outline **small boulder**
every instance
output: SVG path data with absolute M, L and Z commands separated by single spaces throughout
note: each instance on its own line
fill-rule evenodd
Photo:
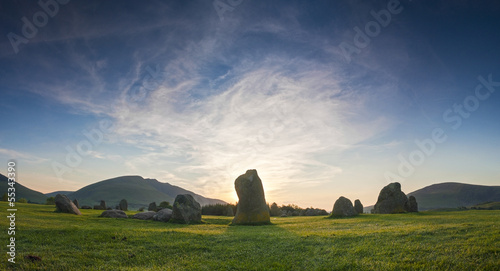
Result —
M 136 214 L 132 216 L 133 219 L 148 220 L 152 220 L 156 213 L 157 212 L 151 211 L 147 211 L 145 212 L 141 212 Z
M 155 202 L 151 202 L 153 203 L 150 203 L 148 207 L 148 211 L 155 211 L 155 212 L 157 211 L 157 207 Z
M 358 214 L 362 214 L 363 212 L 363 206 L 359 199 L 356 199 L 354 203 L 354 207 L 356 211 Z
M 173 211 L 172 210 L 168 208 L 165 208 L 159 211 L 154 215 L 153 220 L 158 221 L 164 222 L 168 222 L 171 219 Z
M 92 209 L 92 207 L 87 205 L 83 205 L 82 207 L 81 205 L 81 209 Z
M 80 207 L 79 203 L 77 199 L 74 199 L 73 202 L 76 207 L 80 209 Z
M 354 208 L 353 204 L 352 204 L 351 200 L 348 199 L 342 196 L 335 202 L 331 216 L 332 217 L 347 217 L 354 216 L 358 214 Z
M 194 199 L 192 195 L 188 194 L 182 194 L 176 196 L 175 201 L 173 207 L 171 221 L 175 223 L 189 224 L 194 223 L 201 223 L 201 205 Z
M 77 215 L 81 215 L 81 213 L 79 210 L 71 200 L 65 195 L 61 194 L 57 194 L 55 198 L 56 212 L 70 213 L 73 214 Z
M 391 183 L 383 188 L 380 193 L 377 202 L 374 207 L 374 212 L 380 214 L 402 213 L 409 211 L 409 204 L 408 199 L 405 193 L 401 191 L 401 187 L 400 183 L 394 182 L 396 183 Z
M 418 212 L 418 204 L 415 197 L 413 196 L 409 196 L 408 200 L 409 204 L 409 210 L 407 211 L 412 212 Z
M 100 216 L 100 217 L 115 218 L 128 218 L 128 217 L 124 211 L 120 210 L 105 210 Z
M 239 199 L 235 216 L 232 222 L 233 225 L 244 225 L 248 224 L 252 225 L 265 224 L 270 224 L 270 213 L 269 208 L 266 202 L 262 182 L 255 169 L 245 171 L 247 172 L 239 176 L 235 181 L 235 189 Z
M 127 199 L 122 199 L 119 204 L 119 209 L 124 211 L 128 211 L 128 204 L 126 200 Z

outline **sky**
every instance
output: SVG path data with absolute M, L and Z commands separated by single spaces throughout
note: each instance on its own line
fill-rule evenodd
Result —
M 380 188 L 394 181 L 401 182 L 403 192 L 408 193 L 435 183 L 456 182 L 486 185 L 500 185 L 500 38 L 500 4 L 496 1 L 273 1 L 227 0 L 205 1 L 111 1 L 44 0 L 38 1 L 1 1 L 0 6 L 0 122 L 0 172 L 6 174 L 8 160 L 16 160 L 19 183 L 43 193 L 62 190 L 73 191 L 95 182 L 123 175 L 138 175 L 177 185 L 207 197 L 237 202 L 233 181 L 248 169 L 256 169 L 262 180 L 267 202 L 330 209 L 339 196 L 360 200 L 365 206 L 375 204 Z

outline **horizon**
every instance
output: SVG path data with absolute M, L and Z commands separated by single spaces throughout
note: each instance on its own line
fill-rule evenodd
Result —
M 20 183 L 31 189 L 45 193 L 56 191 L 74 191 L 92 183 L 120 176 L 136 175 L 172 184 L 206 197 L 233 203 L 238 200 L 234 188 L 234 180 L 248 169 L 256 168 L 263 183 L 267 203 L 320 207 L 329 211 L 340 196 L 360 200 L 366 206 L 374 204 L 382 187 L 398 181 L 406 194 L 436 183 L 454 182 L 481 185 L 500 185 L 499 153 L 494 146 L 500 146 L 500 86 L 498 16 L 500 4 L 493 1 L 438 2 L 400 1 L 365 2 L 359 1 L 319 2 L 253 1 L 138 2 L 54 1 L 47 7 L 31 1 L 1 3 L 0 84 L 3 129 L 0 138 L 0 172 L 6 171 L 8 161 L 15 159 Z

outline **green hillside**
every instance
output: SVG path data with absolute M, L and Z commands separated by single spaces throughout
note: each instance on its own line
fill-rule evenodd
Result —
M 439 184 L 434 184 L 423 188 L 408 194 L 408 196 L 414 195 L 417 200 L 419 206 L 419 210 L 425 210 L 445 208 L 469 207 L 473 205 L 490 201 L 500 201 L 500 186 L 493 186 L 475 185 L 459 183 L 441 183 Z
M 484 202 L 486 203 L 477 204 L 470 207 L 471 209 L 488 210 L 500 210 L 500 202 Z
M 67 195 L 72 193 L 75 191 L 56 191 L 52 192 L 43 194 L 48 197 L 54 197 L 58 194 L 62 194 Z
M 43 204 L 46 202 L 47 196 L 46 196 L 42 193 L 32 190 L 26 187 L 19 183 L 15 183 L 16 195 L 16 201 L 22 198 L 24 198 L 33 203 L 39 203 Z M 1 193 L 1 195 L 8 191 L 8 178 L 0 173 L 0 191 L 6 191 Z
M 118 204 L 121 199 L 126 199 L 130 209 L 136 209 L 142 207 L 147 207 L 149 203 L 154 202 L 158 204 L 163 201 L 167 201 L 173 203 L 176 195 L 181 194 L 191 194 L 203 205 L 217 203 L 225 203 L 220 200 L 207 199 L 190 191 L 166 183 L 161 183 L 154 179 L 145 179 L 140 176 L 123 176 L 102 181 L 89 185 L 69 194 L 68 197 L 72 199 L 78 199 L 80 205 L 87 205 L 92 206 L 97 204 L 102 200 L 106 201 L 107 206 L 114 207 Z

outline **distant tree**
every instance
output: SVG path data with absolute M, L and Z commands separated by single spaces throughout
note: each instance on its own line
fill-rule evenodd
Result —
M 46 199 L 46 205 L 55 205 L 55 199 L 54 197 L 50 197 Z
M 208 205 L 202 206 L 202 214 L 205 215 L 210 215 L 223 216 L 234 215 L 236 207 L 235 205 L 231 204 L 212 204 Z M 230 208 L 233 210 L 233 214 L 228 213 L 228 208 Z
M 164 208 L 173 209 L 173 206 L 171 205 L 170 204 L 168 201 L 162 201 L 159 205 L 159 207 Z
M 27 203 L 28 202 L 26 198 L 21 198 L 16 202 L 21 203 Z
M 274 201 L 273 203 L 270 207 L 270 215 L 273 216 L 280 216 L 281 212 L 280 208 L 278 206 Z
M 1 199 L 1 201 L 8 201 L 8 194 L 6 193 L 4 193 Z

